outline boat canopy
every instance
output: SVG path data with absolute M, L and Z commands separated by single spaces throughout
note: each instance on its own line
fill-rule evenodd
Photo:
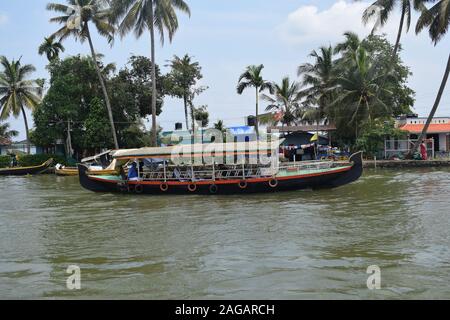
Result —
M 232 154 L 249 154 L 266 153 L 272 151 L 277 150 L 284 139 L 268 142 L 257 141 L 247 142 L 225 143 L 194 144 L 188 145 L 181 145 L 166 147 L 146 148 L 122 150 L 118 150 L 113 153 L 113 158 L 123 160 L 127 159 L 146 158 L 169 158 L 173 156 L 186 157 L 210 155 L 213 154 L 217 156 Z
M 95 162 L 99 161 L 101 157 L 105 156 L 114 151 L 111 150 L 109 150 L 102 153 L 98 154 L 94 156 L 88 157 L 81 160 L 82 163 Z

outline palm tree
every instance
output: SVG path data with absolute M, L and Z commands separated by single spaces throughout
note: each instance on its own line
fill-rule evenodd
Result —
M 400 44 L 401 38 L 405 24 L 406 22 L 406 29 L 408 32 L 411 24 L 411 16 L 412 8 L 419 10 L 423 10 L 424 8 L 422 0 L 376 0 L 371 6 L 364 11 L 363 16 L 363 21 L 366 25 L 369 21 L 377 12 L 379 12 L 378 21 L 381 26 L 385 25 L 393 12 L 397 4 L 400 6 L 401 12 L 400 24 L 399 25 L 397 37 L 392 55 L 394 59 L 397 55 Z M 376 23 L 374 30 L 378 27 L 378 23 Z M 379 11 L 376 10 L 375 8 L 379 8 Z
M 450 21 L 450 0 L 440 0 L 430 8 L 423 11 L 416 25 L 416 33 L 421 32 L 424 28 L 428 28 L 429 35 L 435 45 L 440 41 L 449 29 Z M 430 124 L 433 119 L 439 105 L 449 77 L 450 69 L 450 53 L 449 55 L 447 64 L 442 81 L 436 98 L 425 125 L 418 139 L 408 155 L 411 156 L 418 148 L 423 139 L 425 138 Z M 423 0 L 426 2 L 435 2 L 435 0 Z
M 218 131 L 224 132 L 226 130 L 223 120 L 219 120 L 213 125 L 215 130 L 220 130 Z
M 158 93 L 156 87 L 155 30 L 159 33 L 161 44 L 164 44 L 164 33 L 167 32 L 170 41 L 172 41 L 174 35 L 178 28 L 178 21 L 175 9 L 179 10 L 186 13 L 190 16 L 190 10 L 187 4 L 182 0 L 112 0 L 112 20 L 117 22 L 123 17 L 119 25 L 119 32 L 123 36 L 133 30 L 137 38 L 141 36 L 145 30 L 149 30 L 151 43 L 152 82 L 152 104 L 151 108 L 152 114 L 152 142 L 153 146 L 157 146 L 156 102 Z
M 90 48 L 92 59 L 97 62 L 97 55 L 93 43 L 90 30 L 90 23 L 94 24 L 99 34 L 106 37 L 109 43 L 112 43 L 115 29 L 109 22 L 110 11 L 107 6 L 108 0 L 67 0 L 68 5 L 53 3 L 48 3 L 47 9 L 55 12 L 62 13 L 62 15 L 50 19 L 50 22 L 55 22 L 63 25 L 60 29 L 53 34 L 50 38 L 58 38 L 60 42 L 70 36 L 83 42 L 87 40 Z M 103 77 L 100 67 L 96 62 L 95 66 L 105 100 L 112 132 L 115 148 L 119 148 L 114 122 L 111 105 L 104 78 Z
M 335 76 L 335 65 L 333 59 L 333 49 L 330 45 L 329 47 L 321 47 L 318 52 L 314 50 L 309 56 L 315 59 L 314 64 L 308 63 L 300 65 L 298 69 L 298 76 L 302 76 L 302 86 L 307 87 L 299 93 L 305 98 L 304 105 L 309 108 L 308 115 L 309 119 L 315 119 L 318 126 L 320 119 L 324 118 L 326 108 L 332 100 L 332 91 L 329 89 L 332 87 Z
M 17 137 L 19 133 L 15 130 L 10 130 L 10 126 L 9 123 L 3 123 L 5 124 L 0 124 L 0 141 L 3 140 L 5 140 L 10 141 L 13 137 Z
M 248 66 L 245 72 L 241 74 L 238 81 L 237 92 L 238 94 L 242 94 L 244 90 L 250 87 L 254 87 L 256 92 L 256 113 L 255 128 L 258 139 L 259 137 L 259 94 L 268 89 L 271 94 L 274 94 L 274 87 L 272 83 L 263 79 L 261 74 L 264 67 L 261 63 L 261 65 L 254 65 Z
M 273 88 L 273 92 L 274 97 L 269 96 L 265 94 L 262 94 L 261 97 L 265 100 L 269 102 L 269 104 L 266 109 L 266 111 L 276 111 L 284 115 L 281 117 L 282 124 L 290 125 L 298 120 L 303 118 L 302 108 L 300 104 L 302 97 L 300 92 L 301 84 L 295 81 L 291 82 L 289 77 L 283 77 L 281 84 L 272 84 Z
M 30 149 L 29 130 L 26 112 L 25 111 L 26 108 L 33 110 L 36 108 L 40 101 L 40 97 L 41 89 L 35 80 L 28 80 L 28 77 L 36 70 L 31 64 L 21 65 L 20 59 L 16 61 L 15 60 L 9 61 L 6 57 L 2 56 L 0 58 L 0 63 L 4 70 L 0 72 L 0 106 L 1 110 L 0 115 L 0 119 L 4 120 L 12 115 L 17 117 L 22 113 L 26 130 L 27 148 L 27 153 L 30 154 Z
M 336 99 L 330 104 L 330 108 L 334 109 L 334 114 L 335 120 L 339 120 L 348 124 L 353 124 L 356 130 L 355 136 L 358 137 L 358 122 L 365 121 L 369 121 L 376 116 L 389 114 L 390 108 L 380 98 L 380 96 L 391 93 L 386 86 L 389 82 L 384 80 L 391 75 L 380 74 L 376 65 L 371 61 L 365 48 L 361 46 L 353 53 L 353 61 L 352 65 L 347 65 L 348 71 L 336 77 L 335 82 L 335 91 Z
M 55 42 L 55 41 L 54 37 L 46 37 L 43 42 L 40 46 L 38 50 L 39 55 L 41 55 L 45 54 L 49 62 L 59 58 L 59 56 L 60 52 L 64 52 L 65 50 L 64 46 L 59 42 Z
M 169 61 L 169 65 L 172 69 L 169 75 L 170 82 L 172 83 L 172 90 L 175 96 L 183 99 L 186 125 L 187 130 L 189 130 L 188 110 L 189 102 L 190 104 L 189 97 L 190 98 L 193 86 L 195 86 L 198 80 L 202 79 L 201 68 L 198 62 L 193 62 L 191 57 L 187 54 L 181 58 L 175 55 L 171 61 Z

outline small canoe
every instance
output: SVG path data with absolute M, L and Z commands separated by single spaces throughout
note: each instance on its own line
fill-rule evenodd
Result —
M 24 167 L 20 167 L 6 168 L 0 169 L 0 176 L 20 176 L 38 174 L 42 173 L 47 170 L 52 163 L 53 163 L 53 159 L 50 159 L 38 166 Z
M 61 168 L 56 167 L 55 170 L 55 174 L 59 176 L 78 176 L 78 168 L 74 167 L 59 167 Z M 102 170 L 90 170 L 89 169 L 88 174 L 94 176 L 104 176 L 117 175 L 119 174 L 117 170 L 110 170 L 104 169 Z
M 56 167 L 55 170 L 55 174 L 59 176 L 78 176 L 78 168 L 74 167 L 59 167 L 61 168 Z

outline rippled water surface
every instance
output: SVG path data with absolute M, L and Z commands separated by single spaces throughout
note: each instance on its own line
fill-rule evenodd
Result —
M 245 196 L 204 197 L 200 196 L 123 196 L 90 193 L 81 189 L 76 178 L 48 176 L 20 177 L 0 177 L 0 298 L 45 298 L 208 299 L 355 299 L 359 298 L 384 299 L 450 298 L 450 169 L 390 170 L 369 171 L 356 183 L 333 190 L 305 191 Z M 78 265 L 81 269 L 81 291 L 66 290 L 66 270 L 69 265 Z M 366 268 L 376 264 L 381 268 L 382 290 L 368 290 Z

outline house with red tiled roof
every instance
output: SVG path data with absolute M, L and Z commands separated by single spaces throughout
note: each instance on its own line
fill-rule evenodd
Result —
M 427 134 L 427 139 L 434 139 L 434 152 L 446 153 L 450 152 L 450 117 L 438 117 L 433 119 L 428 129 Z M 421 133 L 425 125 L 427 118 L 423 117 L 408 117 L 400 120 L 398 122 L 399 129 L 408 133 L 408 137 L 412 140 L 416 140 Z

